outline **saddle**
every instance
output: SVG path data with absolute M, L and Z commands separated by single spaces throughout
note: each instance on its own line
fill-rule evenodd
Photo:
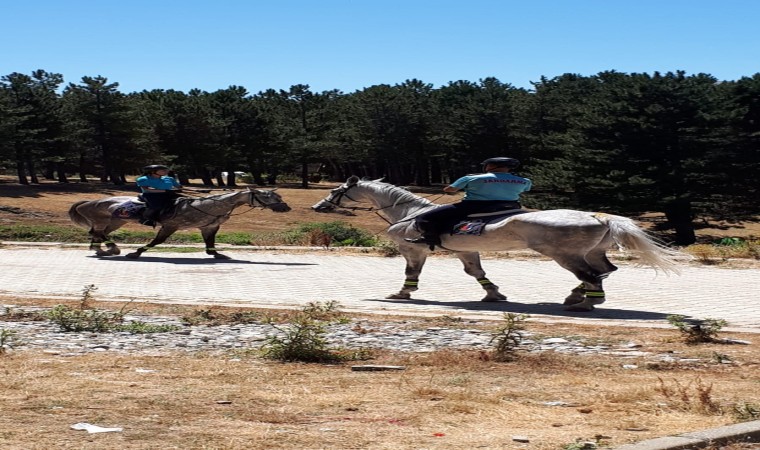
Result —
M 469 214 L 463 220 L 456 223 L 450 231 L 450 235 L 480 235 L 485 225 L 505 219 L 512 216 L 529 212 L 523 209 L 513 209 L 509 210 L 506 210 L 491 212 Z

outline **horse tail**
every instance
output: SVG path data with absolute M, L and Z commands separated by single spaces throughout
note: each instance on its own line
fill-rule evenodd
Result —
M 666 275 L 671 273 L 680 274 L 680 270 L 677 264 L 677 259 L 688 259 L 688 255 L 668 247 L 662 242 L 648 234 L 632 220 L 626 217 L 603 214 L 595 214 L 595 218 L 607 226 L 612 238 L 620 248 L 636 253 L 641 259 L 640 265 L 652 267 L 656 270 L 662 270 Z
M 71 206 L 68 212 L 70 219 L 77 225 L 84 228 L 91 228 L 92 226 L 89 220 L 88 220 L 78 211 L 78 207 L 83 204 L 88 202 L 87 200 L 83 200 L 75 203 Z

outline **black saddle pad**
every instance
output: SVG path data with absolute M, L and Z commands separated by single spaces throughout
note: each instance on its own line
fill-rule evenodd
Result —
M 512 210 L 491 212 L 489 213 L 477 213 L 468 215 L 466 219 L 455 224 L 449 233 L 452 235 L 480 235 L 487 224 L 500 221 L 509 217 L 520 214 L 527 213 L 528 211 L 521 209 L 514 209 Z

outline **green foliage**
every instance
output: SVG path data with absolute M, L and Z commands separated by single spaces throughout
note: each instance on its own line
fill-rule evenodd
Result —
M 12 330 L 0 329 L 0 355 L 4 354 L 7 350 L 13 348 L 16 341 L 16 332 Z
M 294 229 L 282 233 L 281 237 L 285 244 L 290 245 L 301 245 L 310 244 L 310 237 L 316 232 L 323 233 L 331 238 L 331 246 L 344 246 L 373 247 L 379 242 L 378 238 L 374 235 L 364 230 L 359 229 L 340 221 L 326 222 L 313 222 L 300 224 Z
M 39 225 L 27 225 L 19 224 L 17 225 L 0 225 L 0 239 L 12 241 L 35 242 L 88 242 L 90 238 L 86 231 L 76 227 L 67 227 L 43 224 Z
M 523 339 L 525 327 L 525 321 L 529 316 L 524 314 L 504 313 L 503 317 L 507 323 L 495 330 L 489 344 L 495 343 L 495 348 L 493 351 L 493 359 L 502 362 L 514 360 L 516 351 Z
M 733 413 L 737 420 L 742 421 L 751 421 L 760 419 L 760 404 L 754 403 L 742 402 L 738 403 L 734 406 Z
M 120 332 L 128 332 L 134 334 L 143 334 L 162 333 L 176 331 L 180 329 L 179 326 L 168 324 L 151 324 L 140 321 L 131 321 L 124 324 L 117 324 L 111 327 L 109 331 Z
M 330 349 L 326 339 L 327 327 L 332 323 L 339 322 L 344 320 L 337 309 L 340 305 L 336 302 L 332 301 L 325 304 L 313 302 L 304 307 L 301 312 L 295 315 L 287 325 L 278 325 L 272 319 L 268 322 L 282 335 L 269 337 L 263 348 L 263 354 L 265 358 L 286 362 L 293 361 L 316 363 L 334 363 L 353 359 L 366 358 L 365 352 L 349 352 Z
M 132 321 L 124 324 L 124 317 L 127 313 L 126 309 L 127 303 L 119 311 L 97 310 L 89 305 L 93 298 L 93 292 L 98 289 L 92 284 L 84 287 L 78 307 L 74 308 L 64 305 L 57 305 L 47 312 L 47 318 L 52 322 L 58 325 L 61 331 L 68 332 L 127 332 L 135 334 L 144 334 L 176 331 L 179 327 L 172 325 L 160 325 L 148 324 L 141 321 Z
M 211 309 L 200 309 L 194 311 L 190 314 L 181 317 L 182 322 L 187 325 L 205 325 L 210 326 L 226 324 L 247 324 L 261 322 L 261 314 L 254 311 L 239 311 L 227 312 Z
M 724 319 L 714 319 L 708 318 L 701 320 L 686 320 L 684 315 L 670 315 L 666 318 L 669 323 L 680 331 L 687 344 L 694 344 L 716 342 L 717 334 L 727 323 Z

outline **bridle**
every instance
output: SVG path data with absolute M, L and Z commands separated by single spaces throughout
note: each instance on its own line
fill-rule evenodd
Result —
M 327 197 L 324 201 L 332 205 L 337 208 L 353 211 L 369 211 L 373 212 L 390 225 L 394 225 L 394 221 L 393 223 L 379 213 L 385 209 L 412 202 L 414 200 L 410 200 L 400 203 L 394 203 L 390 205 L 378 208 L 372 207 L 360 207 L 358 206 L 354 207 L 344 206 L 340 204 L 344 196 L 345 197 L 354 202 L 360 202 L 352 198 L 348 195 L 348 191 L 358 184 L 352 184 L 347 186 L 341 186 L 332 191 L 331 195 Z M 415 215 L 411 217 L 408 217 L 396 223 L 404 222 L 415 219 Z
M 356 186 L 356 183 L 348 186 L 341 186 L 333 191 L 329 197 L 324 200 L 335 207 L 352 211 L 362 210 L 360 211 L 376 211 L 374 207 L 351 207 L 343 206 L 340 204 L 344 196 L 351 201 L 358 203 L 358 200 L 352 198 L 348 195 L 348 191 L 352 188 Z M 388 207 L 384 207 L 383 209 Z
M 270 203 L 266 203 L 260 199 L 257 195 L 259 192 L 256 190 L 250 190 L 249 206 L 251 207 L 251 210 L 256 208 L 256 202 L 262 208 L 266 209 L 267 208 L 272 208 L 273 206 L 277 206 L 286 205 L 286 203 L 281 200 L 276 202 Z

